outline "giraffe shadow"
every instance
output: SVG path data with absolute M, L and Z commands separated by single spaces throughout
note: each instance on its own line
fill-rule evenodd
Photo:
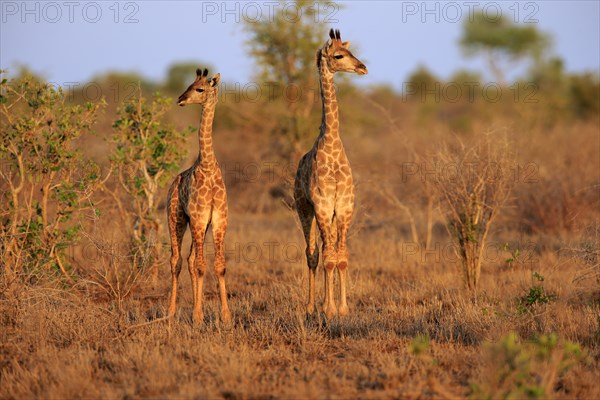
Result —
M 359 317 L 346 317 L 332 320 L 328 327 L 328 337 L 331 339 L 350 338 L 355 339 L 366 339 L 380 336 L 390 332 L 390 327 L 388 322 L 380 320 L 366 320 Z
M 328 326 L 328 323 L 324 313 L 320 311 L 312 314 L 305 314 L 304 326 L 306 329 L 313 330 L 327 330 Z
M 331 319 L 327 319 L 324 312 L 319 312 L 312 315 L 307 315 L 304 324 L 304 328 L 310 331 L 321 334 L 325 337 L 332 339 L 346 338 L 361 339 L 368 338 L 386 333 L 393 332 L 389 322 L 381 318 L 370 318 L 366 319 L 359 315 L 353 315 L 342 317 L 337 316 Z

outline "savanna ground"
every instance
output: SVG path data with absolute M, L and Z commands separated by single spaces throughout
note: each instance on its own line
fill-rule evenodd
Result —
M 178 313 L 174 319 L 164 320 L 170 284 L 167 238 L 164 234 L 158 284 L 153 288 L 148 275 L 132 271 L 130 260 L 119 255 L 126 231 L 110 198 L 102 200 L 100 217 L 88 217 L 81 241 L 67 253 L 73 274 L 83 277 L 73 284 L 26 270 L 11 279 L 3 273 L 0 302 L 1 327 L 0 398 L 136 398 L 140 397 L 309 398 L 402 398 L 519 397 L 600 398 L 597 380 L 599 367 L 598 214 L 598 125 L 595 119 L 545 127 L 543 121 L 526 127 L 508 117 L 496 119 L 488 132 L 507 134 L 517 150 L 517 164 L 526 168 L 516 174 L 512 195 L 492 229 L 477 293 L 465 291 L 460 270 L 435 200 L 432 209 L 432 238 L 428 251 L 412 241 L 408 214 L 412 216 L 419 235 L 424 235 L 428 198 L 423 190 L 428 178 L 403 164 L 415 162 L 415 147 L 423 154 L 434 153 L 445 140 L 472 140 L 484 129 L 476 126 L 456 135 L 442 123 L 421 124 L 418 107 L 395 98 L 385 107 L 401 119 L 391 125 L 380 122 L 373 130 L 352 128 L 348 99 L 341 100 L 343 136 L 357 185 L 357 207 L 350 240 L 349 295 L 351 315 L 327 322 L 322 315 L 306 318 L 307 274 L 303 240 L 295 214 L 288 207 L 287 165 L 269 154 L 272 139 L 253 130 L 232 130 L 215 123 L 215 145 L 229 189 L 230 220 L 227 238 L 227 281 L 234 324 L 230 329 L 220 325 L 217 285 L 210 267 L 211 246 L 207 246 L 209 266 L 204 295 L 205 321 L 201 327 L 191 324 L 191 289 L 185 264 L 182 274 Z M 169 115 L 181 127 L 196 120 L 199 109 L 173 109 Z M 100 162 L 106 145 L 98 137 L 85 139 L 88 156 Z M 368 102 L 369 117 L 385 121 L 389 113 Z M 320 267 L 316 292 L 322 297 L 323 287 Z M 196 137 L 188 137 L 189 147 L 195 149 Z M 389 186 L 394 204 L 381 188 Z M 219 103 L 224 110 L 237 105 Z
M 346 318 L 328 322 L 320 317 L 307 321 L 304 310 L 307 270 L 302 262 L 285 261 L 279 252 L 255 262 L 229 257 L 228 281 L 234 324 L 230 330 L 220 326 L 216 280 L 209 274 L 205 288 L 205 325 L 200 327 L 192 325 L 189 279 L 185 278 L 176 319 L 143 325 L 165 314 L 169 278 L 165 267 L 161 273 L 161 283 L 156 291 L 138 289 L 125 301 L 120 314 L 115 303 L 78 290 L 47 287 L 2 289 L 2 398 L 153 397 L 219 397 L 234 398 L 265 397 L 308 398 L 339 397 L 454 398 L 468 396 L 476 387 L 495 396 L 518 387 L 544 387 L 548 396 L 559 398 L 598 398 L 598 305 L 590 293 L 597 289 L 597 283 L 575 282 L 585 269 L 578 261 L 559 258 L 553 250 L 542 251 L 535 264 L 506 267 L 501 261 L 485 265 L 479 294 L 475 299 L 463 292 L 455 266 L 444 262 L 402 261 L 402 236 L 388 228 L 364 230 L 351 239 L 350 302 L 353 314 Z M 249 238 L 275 243 L 299 243 L 300 236 L 290 214 L 278 213 L 268 216 L 232 215 L 228 243 L 248 244 Z M 554 333 L 562 340 L 577 342 L 585 356 L 564 373 L 562 342 L 545 358 L 536 359 L 541 349 L 526 350 L 525 344 L 541 333 Z M 557 300 L 535 309 L 534 313 L 519 313 L 515 301 L 532 287 L 532 270 L 545 276 L 544 289 L 559 296 Z M 505 336 L 514 331 L 523 340 L 511 346 Z M 513 377 L 508 368 L 515 362 Z

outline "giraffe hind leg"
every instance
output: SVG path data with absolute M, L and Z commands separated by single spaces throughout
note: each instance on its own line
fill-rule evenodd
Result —
M 306 251 L 307 263 L 309 270 L 309 296 L 306 308 L 308 314 L 312 315 L 315 310 L 315 281 L 316 271 L 319 260 L 319 250 L 316 242 L 317 234 L 317 228 L 314 208 L 306 198 L 297 189 L 295 202 L 297 211 L 301 224 L 306 243 Z
M 182 240 L 188 225 L 188 219 L 179 200 L 177 187 L 175 184 L 172 189 L 168 209 L 168 222 L 171 245 L 171 255 L 170 262 L 172 278 L 172 286 L 168 312 L 168 316 L 173 316 L 176 310 L 176 306 L 178 279 L 182 266 L 181 248 Z

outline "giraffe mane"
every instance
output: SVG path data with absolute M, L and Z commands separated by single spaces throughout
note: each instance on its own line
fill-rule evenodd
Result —
M 321 66 L 322 51 L 322 47 L 321 49 L 317 50 L 316 55 L 316 61 L 317 69 L 320 70 Z

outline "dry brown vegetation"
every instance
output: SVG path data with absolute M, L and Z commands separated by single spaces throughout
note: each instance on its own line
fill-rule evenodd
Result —
M 205 287 L 205 325 L 191 324 L 191 290 L 185 270 L 177 316 L 165 321 L 170 279 L 167 238 L 163 237 L 158 286 L 152 288 L 147 271 L 135 266 L 127 247 L 132 228 L 119 221 L 119 210 L 106 192 L 96 193 L 100 216 L 86 219 L 80 241 L 69 249 L 66 260 L 73 283 L 67 282 L 59 271 L 9 267 L 19 273 L 0 275 L 0 398 L 160 397 L 289 398 L 406 398 L 515 397 L 600 398 L 596 382 L 600 365 L 599 170 L 600 161 L 598 116 L 586 119 L 568 117 L 550 124 L 537 107 L 514 103 L 432 104 L 406 100 L 385 90 L 348 87 L 340 90 L 341 129 L 357 185 L 357 207 L 349 242 L 349 317 L 327 321 L 322 316 L 307 320 L 304 309 L 308 275 L 301 232 L 294 213 L 286 207 L 290 191 L 287 183 L 298 159 L 281 157 L 281 142 L 260 124 L 278 106 L 222 100 L 217 107 L 214 141 L 229 193 L 230 221 L 226 240 L 227 280 L 234 323 L 230 330 L 220 326 L 216 280 L 210 269 Z M 449 142 L 475 143 L 484 135 L 508 139 L 515 157 L 512 194 L 490 228 L 477 293 L 465 291 L 460 268 L 437 198 L 431 188 L 433 178 L 427 163 Z M 99 135 L 80 139 L 86 155 L 108 169 L 106 138 L 116 117 L 111 103 L 96 126 Z M 198 121 L 199 108 L 173 109 L 165 117 L 181 129 Z M 187 138 L 191 152 L 181 168 L 186 168 L 195 157 L 196 135 Z M 164 188 L 158 216 L 164 221 Z M 323 296 L 322 279 L 318 279 L 316 292 Z
M 234 328 L 224 331 L 218 323 L 218 294 L 215 280 L 211 275 L 206 286 L 206 322 L 201 328 L 191 325 L 191 288 L 185 278 L 181 310 L 175 320 L 143 325 L 165 314 L 168 291 L 167 272 L 162 270 L 163 283 L 156 291 L 138 290 L 125 301 L 120 312 L 114 301 L 94 297 L 92 293 L 47 286 L 2 288 L 2 398 L 44 397 L 53 398 L 94 397 L 220 397 L 235 398 L 258 397 L 391 397 L 414 398 L 464 397 L 471 393 L 471 385 L 488 386 L 500 380 L 502 357 L 490 352 L 488 342 L 497 342 L 511 331 L 526 341 L 541 333 L 556 332 L 560 339 L 579 343 L 586 356 L 567 372 L 549 362 L 532 363 L 528 380 L 533 387 L 549 367 L 557 374 L 549 384 L 550 395 L 559 398 L 598 398 L 596 379 L 598 368 L 598 313 L 590 295 L 598 283 L 576 282 L 585 267 L 575 259 L 559 260 L 551 253 L 539 255 L 535 266 L 504 266 L 502 262 L 488 263 L 482 274 L 481 295 L 475 300 L 464 294 L 456 267 L 447 263 L 402 261 L 401 236 L 389 229 L 362 232 L 352 238 L 351 316 L 341 321 L 305 320 L 304 307 L 307 270 L 301 257 L 297 262 L 286 261 L 277 250 L 272 261 L 266 257 L 255 263 L 229 257 L 229 281 Z M 281 213 L 275 216 L 233 216 L 228 241 L 248 246 L 248 238 L 256 238 L 258 245 L 264 241 L 298 243 L 301 238 L 290 215 Z M 518 313 L 515 299 L 529 290 L 533 268 L 545 276 L 544 289 L 559 296 L 557 301 L 537 306 L 533 313 Z M 429 336 L 431 344 L 419 353 L 418 335 Z

